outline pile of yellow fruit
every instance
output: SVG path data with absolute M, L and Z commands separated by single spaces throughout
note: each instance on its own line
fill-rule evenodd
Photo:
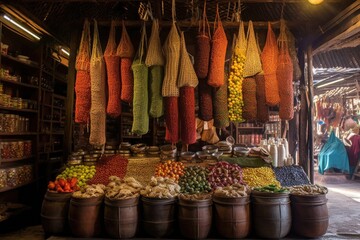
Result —
M 228 88 L 229 92 L 228 99 L 229 117 L 230 121 L 237 122 L 243 122 L 244 120 L 242 117 L 243 100 L 242 91 L 242 83 L 244 78 L 243 75 L 244 70 L 245 56 L 238 47 L 235 47 L 234 55 L 233 55 L 231 68 L 228 81 Z
M 258 168 L 244 168 L 242 169 L 243 173 L 243 179 L 246 184 L 251 187 L 263 187 L 268 185 L 271 184 L 277 187 L 280 187 L 280 182 L 277 180 L 273 171 L 270 167 L 262 167 Z

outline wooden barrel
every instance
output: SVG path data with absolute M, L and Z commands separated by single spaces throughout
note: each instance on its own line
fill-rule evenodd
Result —
M 101 233 L 102 213 L 102 207 L 103 197 L 81 198 L 76 198 L 72 197 L 70 201 L 68 220 L 69 218 L 69 225 L 71 233 L 75 236 L 80 237 L 93 237 L 98 235 Z
M 70 200 L 72 193 L 60 193 L 47 191 L 45 195 L 42 203 L 41 214 L 42 226 L 46 234 L 62 234 L 66 232 L 68 224 L 68 212 Z
M 135 198 L 116 200 L 112 200 L 108 198 L 105 198 L 104 217 L 104 224 L 105 230 L 108 235 L 113 238 L 131 238 L 135 236 L 138 226 L 138 203 L 139 197 L 133 197 Z
M 203 239 L 207 237 L 211 229 L 212 217 L 212 199 L 196 200 L 191 200 L 179 199 L 178 215 L 180 232 L 184 237 L 192 239 Z
M 256 234 L 257 235 L 262 238 L 282 238 L 286 236 L 290 231 L 291 227 L 291 211 L 289 193 L 275 193 L 261 192 L 253 191 L 251 195 L 252 208 L 253 218 L 253 227 Z
M 250 214 L 250 197 L 229 198 L 219 197 L 214 196 L 213 200 L 215 208 L 214 218 L 215 218 L 216 229 L 219 235 L 224 238 L 233 238 L 231 239 L 240 238 L 245 238 L 249 234 L 250 230 L 251 223 Z
M 312 195 L 293 195 L 293 194 L 289 196 L 291 200 L 292 220 L 293 221 L 292 228 L 294 233 L 300 236 L 311 238 L 315 238 L 319 237 L 323 235 L 327 232 L 329 221 L 329 217 L 327 205 L 327 201 L 326 194 Z
M 170 236 L 174 232 L 175 224 L 175 207 L 176 200 L 175 198 L 165 199 L 152 198 L 142 197 L 142 218 L 143 228 L 145 232 L 149 235 L 157 238 Z

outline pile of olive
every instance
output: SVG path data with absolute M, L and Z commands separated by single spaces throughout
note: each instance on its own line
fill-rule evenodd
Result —
M 185 174 L 179 178 L 179 184 L 181 188 L 181 193 L 190 194 L 194 194 L 206 192 L 210 192 L 211 190 L 211 186 L 207 180 L 208 170 L 202 167 L 198 166 L 191 166 L 185 168 Z

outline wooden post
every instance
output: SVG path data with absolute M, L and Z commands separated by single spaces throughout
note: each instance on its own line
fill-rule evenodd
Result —
M 312 51 L 312 47 L 310 44 L 307 48 L 307 73 L 308 95 L 309 100 L 308 113 L 308 147 L 309 167 L 310 179 L 311 183 L 314 183 L 314 148 L 313 144 L 314 140 L 313 135 L 313 121 L 314 123 L 313 114 L 313 62 L 312 60 L 313 56 Z
M 300 80 L 301 103 L 300 115 L 299 122 L 299 165 L 302 166 L 306 174 L 309 175 L 308 168 L 308 149 L 307 145 L 308 123 L 308 112 L 307 93 L 306 78 L 305 74 L 303 74 Z M 299 48 L 300 53 L 299 62 L 300 66 L 303 71 L 303 73 L 305 73 L 305 53 L 303 48 Z
M 80 28 L 74 27 L 72 33 L 71 32 L 70 53 L 68 71 L 67 97 L 66 112 L 65 138 L 66 143 L 65 144 L 65 154 L 69 154 L 72 150 L 73 143 L 72 136 L 73 130 L 73 126 L 74 118 L 73 120 L 74 108 L 74 96 L 75 82 L 76 74 L 75 65 L 77 50 L 80 38 Z

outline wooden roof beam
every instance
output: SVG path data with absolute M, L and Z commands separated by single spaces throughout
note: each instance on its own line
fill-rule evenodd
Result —
M 39 0 L 22 0 L 22 2 L 41 2 L 62 3 L 68 3 L 77 2 L 84 3 L 89 2 L 89 3 L 110 2 L 144 2 L 144 0 Z M 282 3 L 285 1 L 283 0 L 241 0 L 241 3 Z M 304 3 L 304 0 L 285 0 L 286 4 L 289 3 Z M 217 0 L 217 2 L 222 3 L 234 2 L 238 2 L 238 0 Z M 341 2 L 344 0 L 326 0 L 326 2 L 337 3 L 337 2 Z M 186 2 L 183 0 L 176 0 L 176 2 Z M 208 2 L 213 2 L 216 0 L 208 0 Z

